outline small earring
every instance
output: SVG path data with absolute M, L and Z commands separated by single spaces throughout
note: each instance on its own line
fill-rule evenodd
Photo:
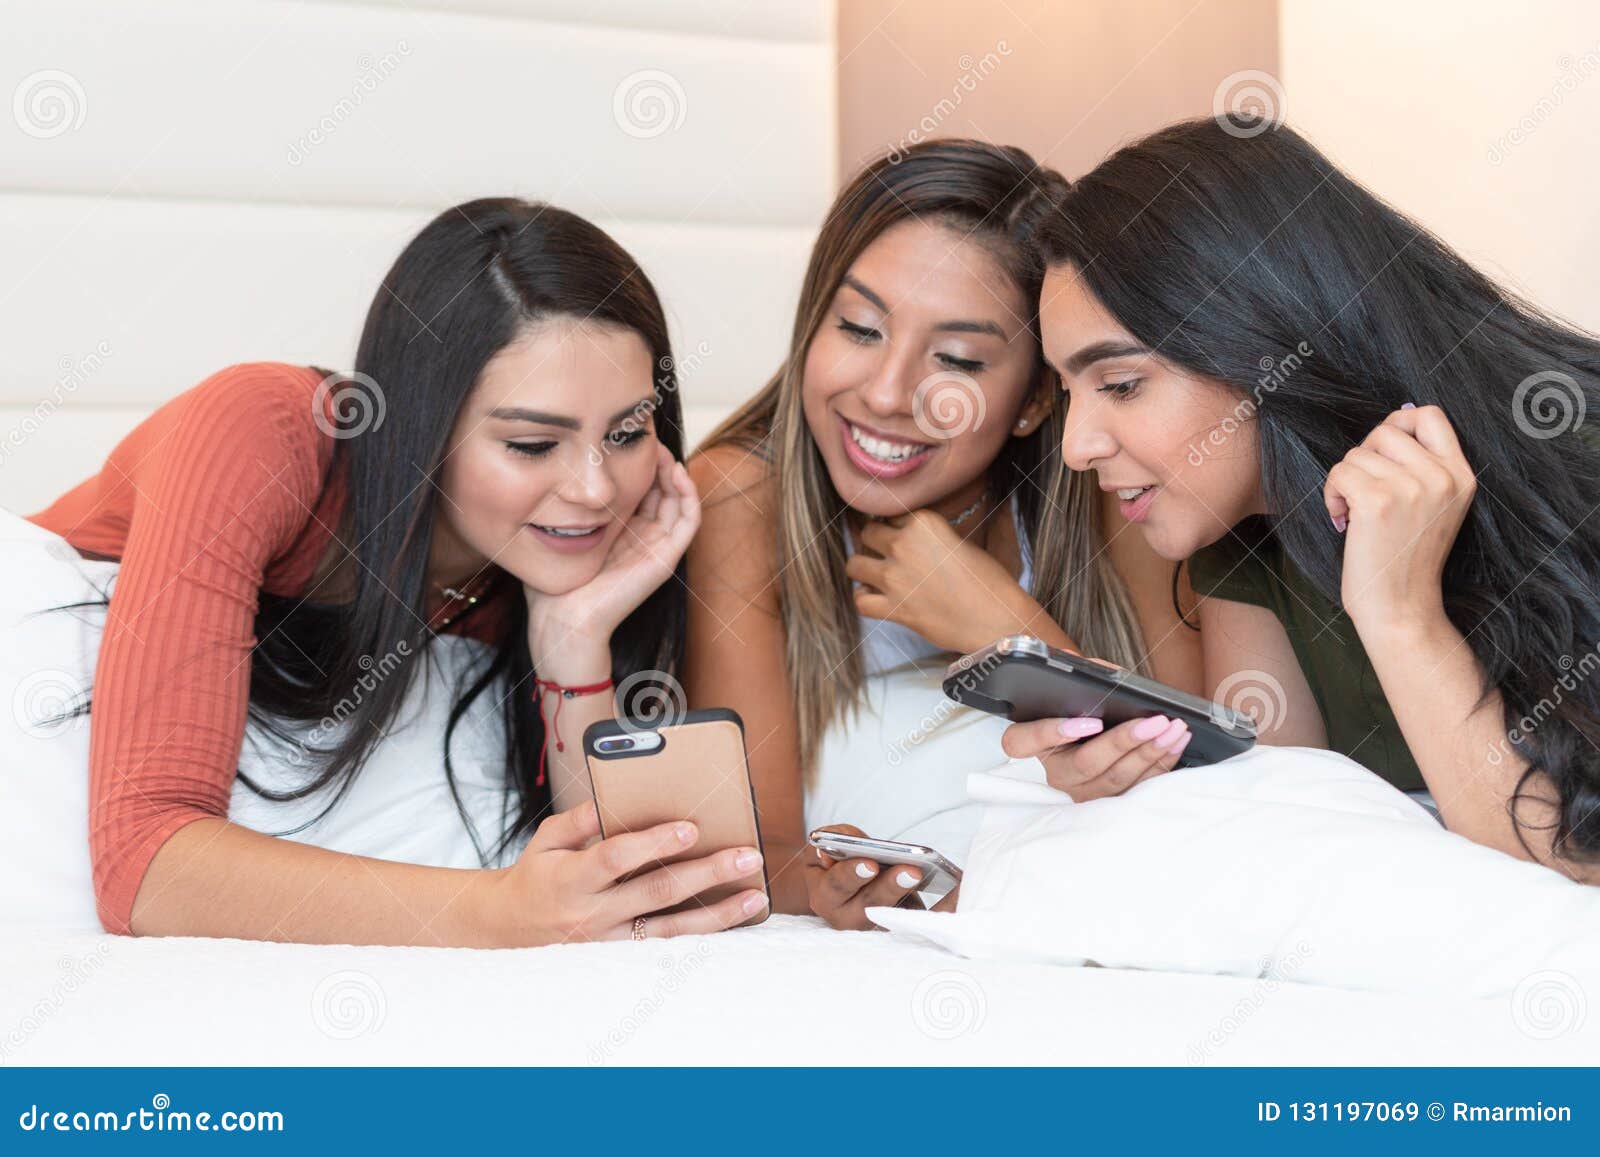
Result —
M 1017 427 L 1020 430 L 1026 429 L 1028 424 L 1028 420 L 1025 418 L 1018 420 Z

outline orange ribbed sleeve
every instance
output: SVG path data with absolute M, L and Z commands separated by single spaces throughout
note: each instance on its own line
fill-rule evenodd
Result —
M 203 817 L 226 817 L 246 723 L 254 619 L 265 570 L 301 536 L 316 505 L 331 440 L 311 418 L 316 372 L 298 367 L 252 363 L 223 370 L 159 409 L 130 439 L 139 454 L 115 454 L 87 497 L 121 494 L 128 518 L 121 566 L 113 589 L 95 675 L 90 736 L 90 846 L 99 916 L 108 931 L 127 933 L 135 897 L 154 854 L 178 828 Z M 50 509 L 56 523 L 69 512 Z

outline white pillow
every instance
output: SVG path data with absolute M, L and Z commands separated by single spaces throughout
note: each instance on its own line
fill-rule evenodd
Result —
M 1474 996 L 1502 995 L 1544 970 L 1600 981 L 1600 891 L 1445 831 L 1405 795 L 1343 756 L 1310 749 L 1261 747 L 1221 764 L 1155 777 L 1121 796 L 1077 805 L 1058 792 L 1050 803 L 1012 803 L 1018 787 L 980 774 L 970 785 L 977 796 L 995 801 L 969 857 L 958 913 L 940 914 L 873 908 L 868 915 L 885 928 L 934 941 L 960 954 L 1197 973 L 1261 976 L 1350 988 Z
M 82 716 L 60 725 L 41 722 L 78 700 L 91 688 L 104 608 L 34 615 L 36 611 L 98 597 L 117 574 L 118 564 L 83 560 L 65 541 L 4 510 L 0 512 L 0 715 L 0 923 L 98 931 L 87 842 L 87 778 L 90 718 Z M 434 641 L 387 738 L 375 750 L 349 793 L 328 816 L 290 838 L 354 854 L 436 866 L 475 867 L 480 862 L 443 778 L 442 740 L 457 676 L 484 653 L 482 644 L 448 635 Z M 456 730 L 452 756 L 462 797 L 484 841 L 492 845 L 502 828 L 504 747 L 498 714 L 505 689 L 492 687 L 479 696 Z M 279 804 L 264 800 L 235 782 L 229 818 L 257 830 L 276 833 L 300 826 L 321 810 L 322 798 Z M 252 724 L 245 737 L 238 766 L 260 783 L 278 788 L 300 782 L 304 773 L 285 760 L 283 752 Z M 343 724 L 320 733 L 319 747 L 342 733 Z

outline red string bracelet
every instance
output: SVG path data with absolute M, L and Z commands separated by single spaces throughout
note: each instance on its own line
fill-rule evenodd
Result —
M 565 747 L 559 732 L 559 716 L 563 701 L 577 696 L 598 693 L 612 688 L 613 682 L 609 679 L 593 684 L 577 686 L 566 686 L 551 681 L 535 678 L 534 699 L 539 709 L 541 721 L 544 720 L 544 694 L 551 692 L 558 693 L 556 710 L 549 725 L 555 738 L 557 751 L 565 752 Z M 548 744 L 541 744 L 536 786 L 544 786 L 546 782 L 546 761 Z

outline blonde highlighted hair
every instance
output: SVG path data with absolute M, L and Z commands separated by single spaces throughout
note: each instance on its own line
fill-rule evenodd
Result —
M 863 250 L 888 228 L 907 219 L 939 221 L 990 247 L 1015 277 L 1030 310 L 1036 310 L 1042 271 L 1031 246 L 1032 231 L 1066 191 L 1066 181 L 1021 150 L 969 140 L 942 140 L 920 144 L 867 165 L 837 197 L 814 245 L 800 297 L 788 355 L 773 379 L 705 439 L 699 450 L 730 444 L 760 456 L 776 479 L 775 553 L 788 668 L 795 694 L 801 762 L 809 775 L 826 727 L 859 706 L 865 678 L 859 618 L 846 572 L 845 505 L 833 485 L 802 411 L 802 383 L 808 350 L 843 279 Z M 1060 456 L 1064 411 L 1058 401 L 1033 434 L 1009 439 L 991 471 L 994 492 L 1015 498 L 1033 562 L 1033 597 L 1085 652 L 1142 672 L 1146 669 L 1143 642 L 1129 596 L 1104 549 L 1098 490 L 1091 477 L 1067 470 Z M 1052 374 L 1040 354 L 1036 375 Z

